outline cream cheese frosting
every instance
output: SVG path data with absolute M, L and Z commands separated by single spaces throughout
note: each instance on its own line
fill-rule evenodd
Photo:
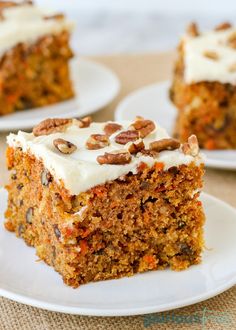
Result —
M 207 32 L 195 37 L 186 36 L 183 38 L 184 52 L 184 64 L 185 68 L 184 73 L 184 81 L 189 84 L 203 81 L 207 81 L 211 82 L 216 81 L 222 83 L 229 83 L 233 85 L 236 85 L 236 48 L 231 47 L 228 41 L 231 36 L 235 34 L 236 36 L 236 28 L 231 28 L 224 30 Z M 216 54 L 218 58 L 214 60 L 204 55 L 207 52 L 212 52 Z M 233 66 L 235 70 L 231 70 Z
M 0 52 L 1 54 L 10 49 L 19 43 L 31 43 L 35 42 L 39 38 L 45 35 L 52 34 L 58 34 L 65 30 L 70 31 L 73 29 L 74 23 L 64 18 L 58 19 L 45 19 L 44 17 L 48 15 L 52 15 L 56 13 L 54 13 L 44 10 L 32 5 L 26 4 L 23 5 L 6 8 L 2 12 L 3 19 L 0 23 Z
M 128 129 L 130 122 L 121 122 L 122 129 L 110 136 L 110 145 L 101 149 L 95 150 L 87 150 L 86 143 L 91 134 L 104 134 L 104 126 L 108 123 L 92 123 L 88 128 L 80 128 L 76 125 L 72 124 L 62 133 L 54 133 L 49 135 L 35 136 L 33 134 L 20 131 L 16 134 L 10 134 L 7 138 L 8 145 L 14 148 L 21 147 L 24 152 L 28 152 L 42 161 L 44 165 L 58 182 L 62 180 L 66 189 L 70 192 L 71 195 L 76 195 L 89 189 L 95 186 L 118 178 L 130 172 L 137 173 L 137 168 L 140 163 L 144 162 L 150 167 L 156 162 L 163 162 L 165 171 L 171 167 L 183 164 L 188 164 L 192 162 L 201 163 L 202 159 L 199 155 L 195 157 L 189 155 L 185 155 L 180 149 L 169 151 L 162 151 L 154 158 L 150 156 L 145 156 L 142 154 L 134 156 L 129 164 L 121 165 L 107 165 L 109 164 L 100 165 L 97 161 L 97 157 L 107 152 L 112 152 L 116 150 L 127 150 L 131 142 L 124 145 L 119 144 L 115 142 L 115 136 L 119 133 Z M 59 138 L 71 142 L 77 147 L 76 151 L 71 154 L 66 155 L 59 152 L 53 145 L 53 141 Z M 156 124 L 155 130 L 143 139 L 146 148 L 150 147 L 148 143 L 169 137 L 166 131 Z

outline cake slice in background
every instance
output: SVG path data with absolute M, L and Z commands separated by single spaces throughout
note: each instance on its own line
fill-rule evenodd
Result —
M 150 120 L 138 117 L 134 122 L 124 122 L 90 123 L 89 117 L 81 120 L 69 119 L 47 119 L 34 128 L 32 133 L 19 132 L 8 136 L 7 164 L 12 176 L 7 189 L 9 194 L 5 225 L 6 229 L 15 232 L 17 236 L 23 238 L 27 244 L 35 247 L 37 255 L 61 274 L 65 283 L 74 287 L 86 282 L 118 278 L 142 272 L 170 267 L 174 270 L 181 270 L 200 262 L 203 245 L 203 235 L 204 215 L 199 196 L 202 185 L 203 163 L 195 136 L 191 136 L 186 144 L 181 144 L 167 135 L 166 131 Z
M 228 23 L 221 24 L 212 31 L 202 33 L 198 31 L 197 25 L 193 23 L 189 27 L 186 34 L 181 41 L 178 50 L 178 57 L 175 67 L 173 81 L 170 93 L 170 98 L 178 109 L 178 113 L 175 130 L 176 135 L 182 142 L 186 141 L 189 135 L 194 134 L 197 136 L 200 147 L 211 150 L 214 149 L 236 149 L 236 29 Z
M 73 26 L 72 22 L 68 21 L 62 14 L 50 14 L 35 6 L 29 1 L 19 3 L 15 2 L 1 1 L 0 6 L 0 12 L 1 16 L 0 25 L 0 115 L 8 114 L 16 111 L 43 106 L 51 104 L 72 98 L 74 94 L 72 83 L 70 79 L 69 62 L 73 55 L 69 45 L 69 39 Z

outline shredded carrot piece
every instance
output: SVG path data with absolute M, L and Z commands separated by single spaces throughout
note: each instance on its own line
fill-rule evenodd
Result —
M 141 172 L 147 168 L 147 164 L 143 162 L 141 162 L 138 166 L 137 170 L 139 171 L 137 172 Z
M 107 194 L 107 190 L 106 188 L 101 186 L 96 186 L 98 187 L 95 187 L 92 189 L 93 193 L 99 197 L 105 197 Z
M 150 214 L 149 216 L 148 212 L 144 212 L 143 215 L 144 222 L 147 223 L 150 221 Z
M 155 189 L 156 192 L 161 192 L 166 190 L 166 188 L 163 184 L 163 186 L 161 186 Z
M 163 170 L 164 168 L 164 163 L 160 162 L 156 162 L 158 163 L 155 163 L 155 166 L 156 170 Z
M 145 255 L 143 258 L 144 261 L 148 263 L 152 263 L 156 260 L 155 259 L 152 255 Z
M 17 101 L 18 98 L 18 94 L 9 94 L 11 95 L 7 95 L 6 98 L 8 103 L 13 104 Z
M 88 236 L 90 234 L 90 230 L 88 229 L 86 229 L 81 236 L 84 238 Z
M 148 263 L 148 268 L 151 269 L 157 268 L 156 267 L 156 265 L 157 261 L 155 257 L 156 256 L 150 255 L 145 255 L 143 258 L 144 261 L 147 265 Z
M 207 140 L 205 144 L 205 148 L 209 150 L 213 150 L 216 149 L 216 144 L 214 140 L 212 139 L 208 139 L 210 140 Z
M 119 204 L 117 201 L 113 201 L 110 205 L 111 208 L 114 208 L 120 205 Z
M 67 227 L 65 231 L 66 235 L 66 236 L 70 237 L 73 233 L 74 232 L 74 228 Z
M 7 163 L 8 168 L 11 169 L 13 167 L 14 163 L 14 149 L 10 147 L 8 147 L 6 151 L 6 155 Z
M 88 249 L 88 245 L 86 240 L 81 240 L 79 244 L 81 249 L 81 253 L 82 255 L 86 254 L 86 253 Z

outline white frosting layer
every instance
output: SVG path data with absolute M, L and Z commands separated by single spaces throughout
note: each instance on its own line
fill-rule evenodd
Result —
M 232 33 L 236 33 L 236 28 L 231 28 L 226 30 L 203 33 L 199 36 L 195 37 L 186 37 L 183 39 L 184 45 L 184 63 L 185 67 L 184 76 L 185 82 L 189 84 L 204 81 L 217 81 L 223 83 L 229 83 L 235 85 L 236 83 L 236 70 L 233 72 L 229 71 L 231 67 L 236 65 L 236 50 L 228 45 L 228 40 Z M 219 60 L 213 60 L 203 55 L 206 51 L 215 52 L 219 56 Z
M 86 142 L 91 134 L 104 134 L 103 128 L 107 123 L 93 123 L 87 128 L 80 128 L 74 125 L 69 126 L 66 132 L 52 134 L 45 136 L 36 137 L 31 133 L 27 133 L 20 131 L 16 134 L 10 134 L 7 138 L 8 145 L 12 147 L 21 147 L 24 152 L 29 152 L 37 158 L 42 160 L 45 166 L 52 174 L 57 181 L 62 180 L 65 186 L 72 195 L 76 195 L 89 189 L 95 186 L 118 178 L 123 175 L 127 174 L 128 172 L 137 173 L 137 166 L 142 162 L 146 163 L 150 168 L 156 162 L 163 162 L 165 170 L 173 166 L 178 166 L 182 164 L 188 164 L 191 162 L 203 162 L 199 156 L 195 157 L 188 155 L 184 155 L 181 150 L 167 151 L 163 151 L 155 158 L 148 156 L 132 156 L 131 163 L 124 165 L 99 165 L 96 159 L 98 155 L 102 155 L 106 152 L 110 152 L 115 150 L 128 149 L 130 142 L 124 146 L 116 143 L 114 138 L 120 131 L 113 134 L 110 138 L 110 146 L 96 150 L 90 150 L 86 149 Z M 60 153 L 54 146 L 52 141 L 57 138 L 62 138 L 76 145 L 77 149 L 74 153 L 67 155 Z M 147 149 L 150 142 L 168 137 L 168 135 L 164 129 L 156 125 L 156 129 L 143 140 Z M 126 130 L 130 124 L 129 122 L 122 122 L 122 130 Z
M 35 6 L 26 4 L 21 6 L 11 7 L 4 9 L 3 14 L 4 19 L 0 23 L 0 52 L 1 54 L 10 49 L 20 42 L 25 43 L 33 43 L 39 38 L 45 35 L 52 34 L 58 34 L 64 30 L 71 31 L 73 28 L 73 23 L 64 18 L 60 19 L 49 19 L 45 20 L 43 16 L 51 15 L 53 12 L 46 12 Z

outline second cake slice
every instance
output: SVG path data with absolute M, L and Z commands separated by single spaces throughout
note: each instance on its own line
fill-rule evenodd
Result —
M 225 23 L 218 26 L 215 30 L 207 32 L 199 32 L 198 28 L 196 24 L 191 24 L 188 29 L 187 33 L 181 40 L 178 50 L 178 57 L 175 67 L 173 81 L 170 93 L 170 97 L 178 109 L 178 113 L 175 130 L 176 136 L 182 141 L 186 141 L 190 134 L 196 134 L 200 147 L 211 150 L 216 149 L 236 149 L 236 29 L 229 24 Z

